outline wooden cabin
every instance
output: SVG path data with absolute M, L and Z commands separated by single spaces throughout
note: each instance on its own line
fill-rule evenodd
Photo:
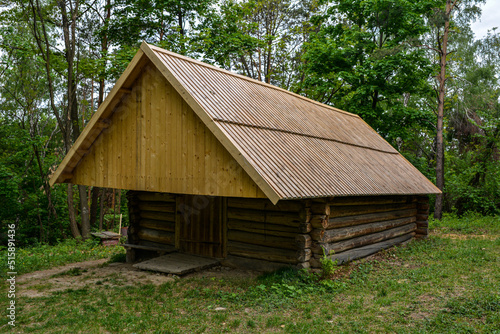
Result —
M 320 266 L 319 259 L 325 254 L 340 263 L 363 257 L 413 238 L 427 236 L 428 194 L 439 193 L 438 189 L 358 116 L 311 100 L 279 88 L 143 43 L 140 49 L 51 178 L 51 185 L 62 182 L 128 190 L 130 217 L 128 256 L 130 261 L 149 255 L 175 251 L 220 259 L 223 264 L 268 270 L 285 265 L 316 268 Z

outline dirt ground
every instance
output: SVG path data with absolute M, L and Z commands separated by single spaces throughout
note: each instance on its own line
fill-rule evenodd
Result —
M 55 292 L 70 289 L 80 289 L 87 285 L 120 286 L 132 286 L 138 283 L 159 285 L 177 279 L 183 279 L 191 277 L 235 277 L 246 278 L 259 276 L 260 272 L 217 266 L 202 271 L 196 272 L 179 277 L 175 275 L 144 271 L 134 268 L 132 264 L 122 263 L 107 263 L 108 259 L 96 260 L 74 263 L 63 266 L 41 271 L 37 271 L 19 276 L 17 280 L 20 296 L 33 297 L 38 297 L 47 296 Z

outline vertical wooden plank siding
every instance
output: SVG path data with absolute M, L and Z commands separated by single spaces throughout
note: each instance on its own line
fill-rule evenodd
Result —
M 74 170 L 73 182 L 79 184 L 124 189 L 202 195 L 265 198 L 265 196 L 255 183 L 227 151 L 170 84 L 154 67 L 146 66 L 143 72 L 137 79 L 130 94 L 126 94 L 110 118 L 110 126 L 101 133 L 88 152 Z
M 178 228 L 179 234 L 177 237 L 180 251 L 192 254 L 219 258 L 223 256 L 224 243 L 223 234 L 222 197 L 217 197 L 183 195 L 178 203 L 177 209 L 180 214 Z

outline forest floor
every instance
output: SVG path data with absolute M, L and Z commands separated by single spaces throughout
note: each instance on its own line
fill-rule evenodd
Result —
M 17 333 L 293 333 L 384 333 L 388 332 L 409 333 L 500 333 L 500 219 L 493 217 L 486 219 L 473 217 L 431 223 L 431 234 L 427 240 L 412 242 L 405 247 L 397 247 L 351 264 L 339 267 L 332 280 L 320 281 L 314 275 L 288 270 L 263 275 L 258 272 L 217 267 L 181 277 L 140 271 L 127 264 L 107 259 L 95 259 L 28 273 L 18 276 L 16 282 L 16 327 L 11 327 L 6 316 L 0 318 L 0 332 Z M 1 287 L 0 305 L 8 305 L 7 285 L 3 281 Z

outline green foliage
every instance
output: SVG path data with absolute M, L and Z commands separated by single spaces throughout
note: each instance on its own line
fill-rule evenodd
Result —
M 325 255 L 320 259 L 322 274 L 322 278 L 325 279 L 330 279 L 334 274 L 338 267 L 337 265 L 337 261 L 336 260 L 334 261 L 327 256 Z
M 326 15 L 316 17 L 317 24 L 322 28 L 307 45 L 307 50 L 304 57 L 308 67 L 308 77 L 304 83 L 308 95 L 317 100 L 360 115 L 383 136 L 393 143 L 398 138 L 407 138 L 409 129 L 417 125 L 421 126 L 432 117 L 428 109 L 411 105 L 405 102 L 411 95 L 427 93 L 430 89 L 428 80 L 432 69 L 423 49 L 410 46 L 412 42 L 423 34 L 426 28 L 423 15 L 430 7 L 420 2 L 375 0 L 371 1 L 341 1 L 330 6 Z
M 436 220 L 431 217 L 429 220 L 429 226 L 430 230 L 437 229 L 441 231 L 449 233 L 472 234 L 500 234 L 500 224 L 498 224 L 498 216 L 483 216 L 475 212 L 470 212 L 460 217 L 454 213 L 444 213 L 442 220 Z
M 305 270 L 298 270 L 291 268 L 284 268 L 274 272 L 265 274 L 257 278 L 255 285 L 247 286 L 236 291 L 227 291 L 224 289 L 200 288 L 187 291 L 185 296 L 191 298 L 197 297 L 204 298 L 209 296 L 216 299 L 223 306 L 231 303 L 253 305 L 270 309 L 276 308 L 288 303 L 292 303 L 302 300 L 307 300 L 311 294 L 334 294 L 339 292 L 346 288 L 346 284 L 338 281 L 330 280 L 320 280 L 318 276 Z
M 40 168 L 39 163 L 33 151 L 33 147 L 38 147 L 41 151 L 48 138 L 44 136 L 31 137 L 28 130 L 21 128 L 18 124 L 0 120 L 0 201 L 4 204 L 0 205 L 0 221 L 5 222 L 0 227 L 0 233 L 5 233 L 8 223 L 15 223 L 18 243 L 20 245 L 28 245 L 40 240 L 50 241 L 54 242 L 58 238 L 63 238 L 60 227 L 65 224 L 61 217 L 54 217 L 48 207 L 48 200 L 43 188 L 43 179 L 39 172 Z M 66 208 L 63 192 L 55 188 L 52 192 L 52 203 L 60 215 L 64 215 Z M 48 169 L 52 159 L 48 157 L 42 161 L 41 169 Z M 53 230 L 49 234 L 49 228 Z
M 477 212 L 486 215 L 494 215 L 500 213 L 500 162 L 493 160 L 477 162 L 477 152 L 466 152 L 460 155 L 447 155 L 446 164 L 446 188 L 448 205 L 460 215 L 470 212 Z
M 126 254 L 122 252 L 123 253 L 118 253 L 113 255 L 108 262 L 109 263 L 125 263 L 126 261 Z

